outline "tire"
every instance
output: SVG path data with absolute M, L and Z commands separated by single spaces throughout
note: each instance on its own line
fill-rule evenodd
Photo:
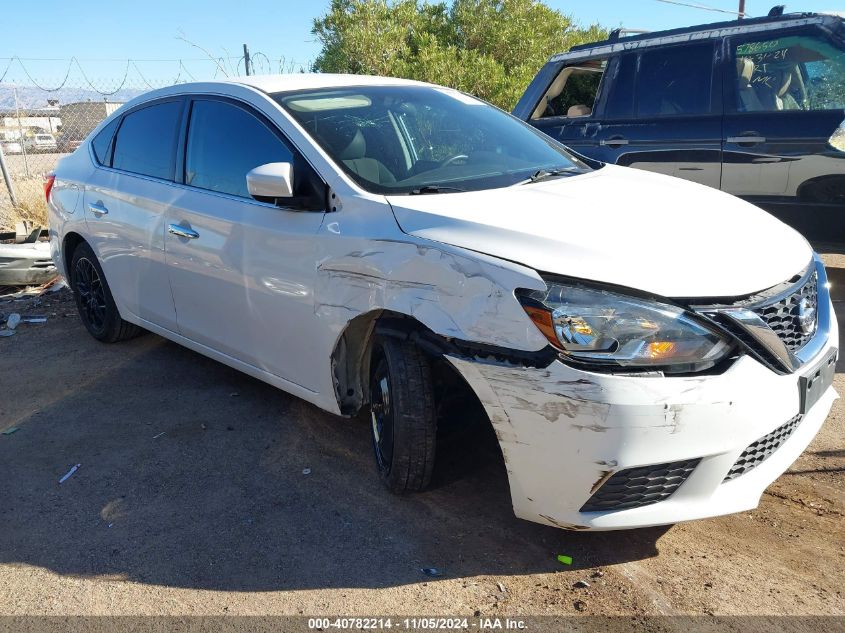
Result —
M 428 359 L 413 343 L 392 338 L 376 336 L 373 347 L 370 377 L 370 409 L 371 433 L 376 463 L 381 479 L 391 492 L 398 494 L 423 490 L 431 480 L 435 456 L 437 426 L 431 367 Z
M 117 308 L 99 261 L 90 246 L 83 242 L 75 248 L 72 256 L 70 270 L 70 283 L 81 320 L 91 335 L 100 342 L 111 343 L 135 337 L 143 331 L 139 327 L 122 319 Z

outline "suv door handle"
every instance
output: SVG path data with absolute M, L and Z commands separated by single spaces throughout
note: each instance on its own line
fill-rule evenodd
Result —
M 89 210 L 98 217 L 108 214 L 108 210 L 101 201 L 94 203 L 89 203 Z
M 727 137 L 726 142 L 740 145 L 741 146 L 752 146 L 757 144 L 766 143 L 766 137 L 751 135 L 740 135 L 742 136 Z
M 600 145 L 614 147 L 628 145 L 629 141 L 620 136 L 616 136 L 608 139 L 600 139 Z
M 181 237 L 189 239 L 197 239 L 199 236 L 199 234 L 191 229 L 182 226 L 177 224 L 170 224 L 168 227 L 168 233 Z

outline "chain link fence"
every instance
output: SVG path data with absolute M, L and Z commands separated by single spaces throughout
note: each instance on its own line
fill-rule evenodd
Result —
M 111 64 L 86 64 L 76 60 L 25 60 L 18 58 L 0 58 L 0 157 L 4 173 L 0 179 L 0 230 L 14 230 L 20 221 L 26 222 L 27 232 L 34 226 L 47 226 L 46 205 L 43 187 L 44 180 L 62 158 L 73 152 L 99 123 L 127 101 L 149 90 L 178 83 L 236 76 L 244 73 L 244 57 L 209 58 L 205 59 L 181 60 L 112 60 Z M 250 64 L 253 73 L 298 72 L 307 70 L 308 64 L 283 59 L 271 59 L 257 52 Z M 92 72 L 107 73 L 95 77 Z

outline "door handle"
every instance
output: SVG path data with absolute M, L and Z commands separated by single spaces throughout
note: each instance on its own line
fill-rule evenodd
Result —
M 618 137 L 612 137 L 608 139 L 600 139 L 600 145 L 614 147 L 628 145 L 629 141 L 626 139 L 616 136 Z
M 94 203 L 89 203 L 89 210 L 98 217 L 108 214 L 108 210 L 101 201 Z
M 197 239 L 200 234 L 190 229 L 177 224 L 170 224 L 168 227 L 168 233 L 181 237 L 189 239 Z
M 727 137 L 725 142 L 736 144 L 743 146 L 752 146 L 757 144 L 766 143 L 766 137 L 751 135 L 742 135 L 740 136 Z

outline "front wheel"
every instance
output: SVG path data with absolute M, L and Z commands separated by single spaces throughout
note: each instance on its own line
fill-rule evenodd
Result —
M 436 418 L 431 366 L 428 359 L 412 342 L 377 336 L 373 349 L 370 378 L 370 409 L 372 439 L 376 462 L 381 479 L 392 492 L 399 494 L 424 489 L 430 482 L 434 464 L 436 440 Z

